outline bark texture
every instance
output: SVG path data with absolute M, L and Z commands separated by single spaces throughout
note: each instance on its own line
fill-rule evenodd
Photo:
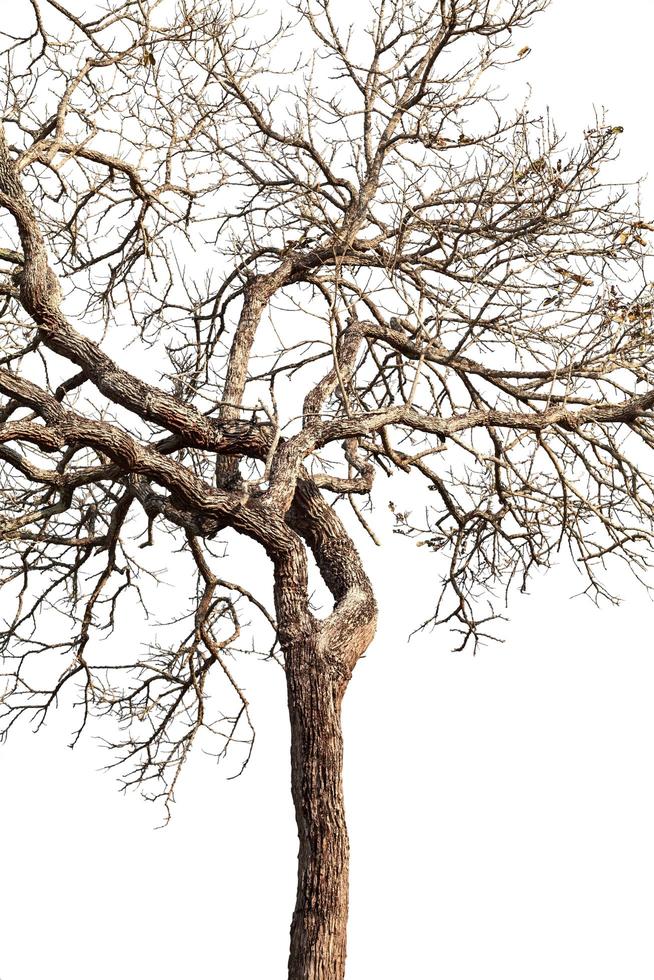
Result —
M 341 704 L 355 665 L 375 636 L 377 609 L 372 589 L 353 543 L 339 519 L 310 480 L 301 479 L 288 515 L 289 525 L 304 538 L 336 603 L 328 618 L 318 622 L 309 615 L 305 573 L 294 560 L 275 576 L 279 584 L 277 603 L 280 622 L 288 624 L 284 646 L 291 735 L 292 791 L 299 837 L 298 888 L 291 928 L 288 980 L 343 980 L 345 974 L 348 904 L 349 850 L 343 791 L 343 741 L 341 723 Z
M 292 790 L 299 836 L 298 879 L 297 898 L 292 922 L 288 980 L 343 980 L 345 969 L 348 898 L 349 843 L 345 817 L 342 775 L 343 745 L 341 726 L 341 704 L 344 691 L 343 678 L 335 670 L 323 667 L 316 639 L 308 641 L 295 651 L 293 668 L 287 674 L 289 712 L 291 723 L 291 748 Z

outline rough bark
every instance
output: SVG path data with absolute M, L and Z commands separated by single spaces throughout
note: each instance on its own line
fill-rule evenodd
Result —
M 319 651 L 319 643 L 313 637 L 294 651 L 291 668 L 287 672 L 288 697 L 291 731 L 292 792 L 298 828 L 299 842 L 297 899 L 292 920 L 288 980 L 342 980 L 345 970 L 348 893 L 349 843 L 345 817 L 342 776 L 343 748 L 341 725 L 341 704 L 346 682 L 339 670 L 326 668 Z
M 294 609 L 307 582 L 289 566 L 276 569 L 278 611 L 290 613 L 287 621 L 297 626 L 289 629 L 284 643 L 291 736 L 292 791 L 299 837 L 298 882 L 296 903 L 292 921 L 288 980 L 344 980 L 348 907 L 349 845 L 343 797 L 343 743 L 341 725 L 341 704 L 354 667 L 371 642 L 376 629 L 377 609 L 372 590 L 353 543 L 339 520 L 318 491 L 307 480 L 301 480 L 287 520 L 304 537 L 335 600 L 334 610 L 326 619 L 318 622 L 304 612 L 306 599 Z

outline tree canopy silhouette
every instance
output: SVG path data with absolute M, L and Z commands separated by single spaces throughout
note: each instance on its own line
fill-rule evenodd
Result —
M 349 29 L 329 0 L 285 2 L 271 32 L 248 8 L 217 0 L 114 0 L 108 5 L 22 0 L 31 28 L 22 36 L 3 35 L 0 159 L 0 466 L 4 689 L 0 709 L 5 734 L 22 718 L 40 725 L 68 688 L 79 690 L 77 738 L 94 714 L 116 719 L 115 749 L 126 781 L 168 801 L 196 736 L 247 761 L 253 733 L 237 665 L 250 614 L 272 638 L 263 652 L 286 671 L 292 738 L 292 785 L 300 842 L 298 897 L 291 930 L 290 980 L 343 980 L 345 959 L 348 846 L 343 804 L 340 705 L 353 669 L 375 635 L 378 613 L 369 577 L 347 527 L 355 521 L 377 541 L 367 513 L 386 474 L 400 470 L 429 492 L 424 526 L 415 525 L 401 503 L 391 503 L 398 529 L 434 551 L 434 624 L 449 624 L 460 647 L 474 647 L 492 633 L 496 592 L 519 586 L 565 547 L 583 570 L 591 596 L 610 595 L 604 571 L 613 560 L 644 576 L 653 533 L 654 382 L 651 335 L 652 291 L 645 274 L 649 231 L 632 193 L 605 177 L 623 129 L 601 117 L 573 144 L 548 119 L 505 108 L 497 71 L 529 55 L 520 33 L 547 0 L 373 0 L 362 25 Z M 192 574 L 191 601 L 170 610 L 169 642 L 135 654 L 100 645 L 133 600 L 149 611 L 157 578 L 142 550 L 152 545 Z M 226 581 L 220 570 L 226 532 L 250 538 L 270 561 L 275 609 L 267 609 L 246 581 Z M 334 602 L 322 618 L 310 605 L 309 556 Z M 228 687 L 234 707 L 212 706 Z

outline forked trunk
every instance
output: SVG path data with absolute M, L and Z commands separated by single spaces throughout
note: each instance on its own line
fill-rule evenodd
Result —
M 342 777 L 343 749 L 341 726 L 341 704 L 349 673 L 320 652 L 316 643 L 310 642 L 290 659 L 287 668 L 291 741 L 292 788 L 299 838 L 298 884 L 297 899 L 291 927 L 291 938 L 288 980 L 343 980 L 345 971 L 348 894 L 349 843 L 345 818 Z
M 292 790 L 299 836 L 298 894 L 291 929 L 288 980 L 344 980 L 348 905 L 349 846 L 343 799 L 343 745 L 341 725 L 341 702 L 354 667 L 375 636 L 377 609 L 372 589 L 353 544 L 335 512 L 307 480 L 298 482 L 294 503 L 287 516 L 288 524 L 300 533 L 310 547 L 321 574 L 336 602 L 328 618 L 319 621 L 309 613 L 308 580 L 305 556 L 295 550 L 277 557 L 275 578 L 277 614 L 285 660 L 291 733 Z

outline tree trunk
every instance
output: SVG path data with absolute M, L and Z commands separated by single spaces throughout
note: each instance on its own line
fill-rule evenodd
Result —
M 321 575 L 334 599 L 334 609 L 323 621 L 310 614 L 307 569 L 304 554 L 294 551 L 276 556 L 275 583 L 279 638 L 284 651 L 291 730 L 292 790 L 299 836 L 298 887 L 291 932 L 288 980 L 344 980 L 348 903 L 349 844 L 345 818 L 342 779 L 343 749 L 340 706 L 353 669 L 374 638 L 378 612 L 372 588 L 356 550 L 335 511 L 307 479 L 299 479 L 293 503 L 287 514 L 287 524 L 299 533 L 311 549 Z
M 343 980 L 345 971 L 348 889 L 349 844 L 345 817 L 342 779 L 343 745 L 341 726 L 341 703 L 350 672 L 341 661 L 321 653 L 319 642 L 302 643 L 302 649 L 287 657 L 288 696 L 291 731 L 292 790 L 299 836 L 298 880 L 297 899 L 291 927 L 291 937 L 288 980 Z

